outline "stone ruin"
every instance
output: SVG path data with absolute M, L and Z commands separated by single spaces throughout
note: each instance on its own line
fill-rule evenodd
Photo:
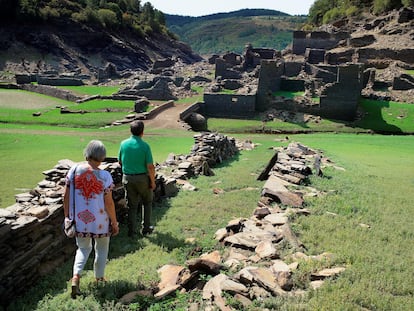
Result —
M 230 310 L 223 297 L 225 292 L 244 305 L 250 305 L 253 300 L 276 296 L 302 295 L 310 288 L 315 289 L 322 285 L 325 279 L 335 277 L 346 268 L 333 266 L 333 254 L 325 253 L 315 256 L 305 255 L 306 248 L 291 229 L 290 219 L 311 213 L 304 206 L 304 198 L 324 194 L 309 186 L 308 175 L 323 176 L 322 168 L 333 164 L 320 153 L 298 143 L 291 143 L 288 147 L 275 149 L 276 153 L 257 179 L 265 181 L 259 200 L 251 217 L 231 220 L 225 228 L 218 229 L 215 235 L 216 241 L 225 247 L 221 254 L 217 251 L 187 260 L 184 266 L 166 265 L 158 270 L 161 280 L 155 289 L 129 293 L 119 300 L 126 305 L 138 295 L 151 295 L 159 300 L 178 291 L 202 290 L 203 305 L 191 306 L 197 308 L 216 305 L 221 310 Z M 72 257 L 75 250 L 74 242 L 64 236 L 61 227 L 63 216 L 62 198 L 66 173 L 75 162 L 61 159 L 55 167 L 44 172 L 45 178 L 30 192 L 16 195 L 16 204 L 0 211 L 0 246 L 3 255 L 0 261 L 4 268 L 1 273 L 0 294 L 2 302 L 6 305 L 21 294 L 40 277 L 48 274 Z M 255 147 L 251 141 L 240 142 L 221 134 L 204 132 L 194 136 L 195 142 L 189 155 L 169 155 L 165 162 L 157 165 L 155 200 L 159 201 L 166 197 L 174 196 L 181 190 L 197 190 L 189 183 L 192 177 L 200 175 L 214 176 L 213 165 L 230 159 L 242 149 L 249 150 Z M 113 192 L 118 218 L 122 222 L 127 214 L 122 183 L 122 173 L 116 158 L 107 158 L 100 168 L 110 171 L 116 186 Z M 310 261 L 320 261 L 325 268 L 314 272 L 309 276 L 308 289 L 294 283 L 293 274 L 300 265 Z M 224 192 L 219 189 L 213 189 L 215 196 Z M 205 275 L 212 277 L 207 281 Z
M 407 8 L 392 12 L 387 16 L 378 18 L 361 25 L 352 25 L 352 21 L 341 21 L 329 27 L 325 25 L 316 31 L 294 31 L 292 46 L 283 51 L 268 49 L 255 49 L 251 45 L 247 45 L 243 55 L 229 53 L 221 56 L 213 55 L 208 62 L 215 65 L 216 82 L 204 93 L 204 107 L 200 112 L 212 117 L 229 116 L 233 109 L 235 118 L 252 116 L 252 112 L 263 112 L 274 110 L 305 113 L 338 120 L 353 121 L 357 116 L 358 101 L 360 97 L 375 99 L 411 102 L 414 89 L 414 78 L 402 71 L 414 68 L 414 50 L 412 46 L 412 28 L 414 21 L 414 10 Z M 297 96 L 291 99 L 273 95 L 276 91 L 305 92 L 305 96 Z M 235 94 L 220 93 L 225 89 L 234 90 Z M 315 102 L 311 97 L 320 97 L 319 102 Z M 376 75 L 376 69 L 382 69 Z M 254 104 L 245 105 L 247 101 Z M 388 94 L 382 91 L 388 89 Z
M 204 310 L 217 308 L 221 310 L 234 310 L 225 301 L 229 296 L 246 308 L 252 304 L 254 300 L 261 300 L 272 297 L 302 296 L 310 289 L 317 289 L 328 279 L 334 278 L 345 270 L 345 266 L 334 266 L 334 254 L 328 253 L 312 256 L 305 255 L 306 246 L 302 244 L 291 228 L 290 219 L 304 215 L 309 215 L 310 211 L 304 208 L 304 197 L 322 195 L 315 188 L 306 187 L 309 174 L 323 176 L 322 168 L 333 164 L 320 153 L 298 143 L 290 143 L 288 147 L 276 149 L 276 153 L 257 179 L 266 180 L 260 198 L 251 218 L 239 218 L 229 221 L 225 228 L 218 229 L 215 234 L 215 239 L 225 250 L 202 254 L 197 258 L 188 259 L 184 265 L 174 265 L 168 264 L 159 268 L 160 283 L 153 291 L 143 290 L 131 292 L 120 299 L 121 303 L 128 304 L 138 296 L 149 296 L 159 299 L 173 295 L 178 291 L 185 292 L 199 290 L 202 294 L 202 302 L 191 303 L 190 310 Z M 309 282 L 306 286 L 295 284 L 293 275 L 300 265 L 305 265 L 313 260 L 319 262 L 324 268 L 313 272 L 308 276 Z M 245 142 L 244 147 L 248 149 L 255 148 L 251 142 Z M 223 192 L 216 189 L 212 192 L 218 196 Z
M 75 249 L 74 241 L 65 237 L 61 228 L 63 220 L 63 203 L 64 183 L 67 172 L 74 163 L 72 160 L 61 160 L 51 169 L 43 172 L 45 179 L 39 182 L 36 187 L 29 192 L 16 195 L 16 203 L 9 207 L 0 209 L 0 243 L 1 255 L 0 262 L 3 268 L 0 273 L 0 298 L 2 305 L 10 302 L 34 284 L 39 277 L 47 275 L 73 257 Z M 212 168 L 218 163 L 230 159 L 237 154 L 239 149 L 235 139 L 216 133 L 205 133 L 195 134 L 195 142 L 189 155 L 183 155 L 179 156 L 171 155 L 165 163 L 156 165 L 156 189 L 154 195 L 156 201 L 176 195 L 179 189 L 194 190 L 188 180 L 192 177 L 199 175 L 214 175 Z M 127 211 L 122 183 L 122 172 L 116 158 L 107 158 L 100 168 L 111 172 L 115 185 L 113 195 L 119 220 L 122 222 L 126 215 Z
M 273 49 L 257 48 L 247 44 L 242 55 L 235 53 L 229 53 L 222 55 L 214 55 L 208 59 L 208 64 L 214 64 L 215 72 L 213 81 L 209 78 L 212 74 L 209 69 L 205 70 L 202 63 L 190 65 L 183 63 L 180 58 L 170 57 L 154 61 L 150 70 L 117 72 L 116 67 L 110 62 L 100 71 L 98 82 L 109 83 L 113 79 L 122 79 L 125 86 L 116 96 L 128 96 L 145 97 L 149 100 L 171 100 L 196 95 L 190 88 L 194 85 L 199 85 L 205 88 L 203 101 L 199 106 L 200 111 L 194 111 L 205 117 L 223 117 L 246 118 L 256 114 L 274 110 L 304 113 L 338 120 L 351 121 L 357 117 L 358 100 L 362 97 L 370 99 L 403 102 L 411 102 L 414 89 L 414 79 L 403 71 L 414 68 L 414 51 L 412 47 L 412 34 L 414 10 L 410 8 L 404 8 L 398 11 L 392 11 L 388 15 L 360 21 L 342 20 L 330 25 L 325 25 L 314 31 L 294 31 L 291 46 L 282 51 Z M 55 90 L 49 85 L 77 85 L 88 77 L 76 72 L 58 76 L 51 71 L 33 75 L 29 74 L 16 75 L 17 87 L 28 89 L 31 82 L 37 81 L 40 85 L 30 87 L 30 90 L 69 100 L 78 100 L 70 94 Z M 305 92 L 304 96 L 289 98 L 273 95 L 276 91 Z M 224 90 L 231 90 L 233 94 L 223 93 Z M 315 101 L 314 97 L 319 97 L 319 101 Z

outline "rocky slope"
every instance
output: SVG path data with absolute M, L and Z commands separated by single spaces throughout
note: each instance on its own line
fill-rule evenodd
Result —
M 37 73 L 72 74 L 88 76 L 92 79 L 97 75 L 98 71 L 109 64 L 113 64 L 116 70 L 121 73 L 128 71 L 148 70 L 156 59 L 171 58 L 180 59 L 184 63 L 190 64 L 202 60 L 200 56 L 192 52 L 191 48 L 187 45 L 163 35 L 155 34 L 149 38 L 140 38 L 126 32 L 111 32 L 94 29 L 68 20 L 52 24 L 10 24 L 0 28 L 0 80 L 6 80 L 16 73 Z
M 375 97 L 404 102 L 413 102 L 414 88 L 414 79 L 406 74 L 407 70 L 414 70 L 414 8 L 404 8 L 400 10 L 394 10 L 380 16 L 375 16 L 367 14 L 364 17 L 357 20 L 349 20 L 341 25 L 337 25 L 339 30 L 348 31 L 352 34 L 348 42 L 344 42 L 330 52 L 344 55 L 351 54 L 360 62 L 365 63 L 367 67 L 376 68 L 375 80 L 382 82 L 384 87 L 388 87 L 387 92 L 380 88 L 376 89 L 375 86 L 371 92 Z M 400 79 L 406 82 L 406 89 L 393 89 L 389 87 L 394 81 L 394 79 Z M 411 89 L 408 85 L 412 85 Z

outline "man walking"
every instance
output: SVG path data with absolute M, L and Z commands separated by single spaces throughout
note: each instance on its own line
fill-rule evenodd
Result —
M 122 168 L 123 176 L 122 180 L 126 193 L 127 205 L 129 209 L 128 216 L 128 236 L 132 237 L 137 234 L 137 217 L 138 207 L 142 208 L 139 212 L 141 216 L 141 235 L 151 234 L 154 228 L 151 224 L 153 193 L 156 187 L 155 180 L 155 167 L 153 163 L 153 159 L 151 149 L 149 145 L 142 138 L 144 131 L 144 123 L 141 121 L 133 121 L 130 125 L 131 136 L 121 142 L 118 156 L 118 160 Z

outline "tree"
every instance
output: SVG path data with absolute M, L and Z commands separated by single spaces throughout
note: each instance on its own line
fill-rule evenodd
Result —
M 36 19 L 39 15 L 39 1 L 37 0 L 19 0 L 20 7 L 19 14 L 20 15 L 23 17 L 34 19 Z
M 117 22 L 117 18 L 116 14 L 112 11 L 108 9 L 99 9 L 98 12 L 98 16 L 101 23 L 104 27 L 112 28 L 118 25 Z
M 402 4 L 406 7 L 413 7 L 414 5 L 414 0 L 402 0 Z
M 142 19 L 147 22 L 149 22 L 154 21 L 155 13 L 154 9 L 151 3 L 150 2 L 146 2 L 142 8 Z
M 334 2 L 330 0 L 318 0 L 314 2 L 309 11 L 309 22 L 315 25 L 321 25 L 323 21 L 323 18 L 326 12 L 335 7 L 332 2 Z
M 402 5 L 401 0 L 374 0 L 374 6 L 373 10 L 375 14 L 383 13 L 388 11 L 402 7 Z
M 166 23 L 166 21 L 164 13 L 158 10 L 155 10 L 154 17 L 155 21 L 159 23 L 161 25 L 165 25 Z

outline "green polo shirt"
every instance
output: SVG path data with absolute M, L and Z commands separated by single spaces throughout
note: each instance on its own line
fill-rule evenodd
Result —
M 125 174 L 139 174 L 148 172 L 147 165 L 149 164 L 153 164 L 153 160 L 152 153 L 150 147 L 147 143 L 143 141 L 141 137 L 132 135 L 131 137 L 122 141 L 119 149 L 118 158 L 122 164 L 122 172 Z

